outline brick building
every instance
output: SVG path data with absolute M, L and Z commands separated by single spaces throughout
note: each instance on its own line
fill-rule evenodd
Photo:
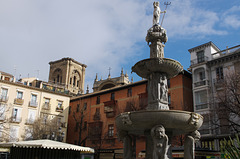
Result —
M 123 148 L 122 142 L 118 140 L 116 127 L 115 126 L 115 117 L 122 112 L 138 110 L 146 108 L 148 102 L 147 97 L 147 79 L 133 83 L 127 82 L 125 84 L 119 85 L 112 84 L 113 87 L 107 87 L 98 91 L 72 98 L 70 103 L 69 112 L 68 125 L 67 142 L 78 145 L 88 146 L 94 148 L 100 159 L 105 159 L 122 158 Z M 169 80 L 168 84 L 169 86 L 169 103 L 170 109 L 192 111 L 193 102 L 192 99 L 192 93 L 191 74 L 186 71 Z M 145 149 L 145 139 L 139 136 L 136 140 L 136 156 L 138 157 L 141 151 Z M 105 82 L 108 86 L 111 81 L 111 77 L 105 80 Z M 104 80 L 101 83 L 101 88 L 104 88 Z

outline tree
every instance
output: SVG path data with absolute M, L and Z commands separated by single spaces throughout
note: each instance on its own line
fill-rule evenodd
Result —
M 64 135 L 64 134 L 61 130 L 62 126 L 61 125 L 61 121 L 60 123 L 56 117 L 55 118 L 50 120 L 51 119 L 46 119 L 39 118 L 37 119 L 25 129 L 25 133 L 22 137 L 25 139 L 23 140 L 30 140 L 47 139 L 61 141 L 63 141 Z
M 0 142 L 4 142 L 2 141 L 8 142 L 12 137 L 10 135 L 10 125 L 9 125 L 11 118 L 7 118 L 7 116 L 6 115 L 10 108 L 9 107 L 7 108 L 5 104 L 0 103 Z
M 217 84 L 216 87 L 216 99 L 214 104 L 212 105 L 214 106 L 211 114 L 214 120 L 212 120 L 214 125 L 216 126 L 216 129 L 220 129 L 222 134 L 225 133 L 238 133 L 240 130 L 240 122 L 239 124 L 240 116 L 240 74 L 238 73 L 230 73 L 223 77 L 225 78 L 220 80 L 223 82 Z

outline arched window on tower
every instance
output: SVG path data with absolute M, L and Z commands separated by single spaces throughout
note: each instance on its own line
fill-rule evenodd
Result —
M 73 86 L 77 85 L 76 84 L 76 76 L 74 76 L 73 81 Z
M 60 78 L 59 73 L 57 76 L 57 81 L 59 84 Z

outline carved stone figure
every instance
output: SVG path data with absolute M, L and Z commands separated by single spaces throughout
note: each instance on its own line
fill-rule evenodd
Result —
M 200 116 L 199 115 L 195 113 L 191 113 L 191 116 L 189 122 L 190 125 L 197 125 L 198 121 L 199 123 Z
M 167 83 L 166 76 L 162 75 L 160 79 L 160 101 L 164 103 L 168 103 L 168 88 Z
M 200 134 L 197 130 L 193 132 L 192 132 L 189 134 L 185 135 L 184 146 L 184 159 L 194 159 L 195 157 L 194 153 L 195 147 L 195 142 L 197 142 L 200 138 Z
M 122 121 L 124 125 L 132 125 L 132 122 L 130 118 L 130 112 L 126 112 L 121 114 L 122 118 Z
M 154 8 L 153 15 L 153 25 L 155 25 L 159 24 L 160 14 L 162 13 L 166 13 L 166 11 L 161 12 L 159 5 L 159 2 L 154 2 L 153 4 Z
M 154 127 L 151 130 L 151 134 L 153 141 L 153 159 L 169 159 L 167 155 L 168 149 L 169 148 L 168 143 L 168 137 L 165 133 L 165 129 L 162 125 L 158 125 Z

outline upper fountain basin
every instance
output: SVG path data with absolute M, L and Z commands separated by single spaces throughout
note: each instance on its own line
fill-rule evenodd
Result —
M 145 59 L 138 62 L 132 67 L 132 72 L 134 72 L 140 77 L 148 79 L 151 73 L 155 72 L 159 72 L 167 74 L 167 78 L 169 79 L 174 77 L 183 71 L 183 66 L 177 61 L 172 59 L 166 58 L 147 58 L 149 59 Z

